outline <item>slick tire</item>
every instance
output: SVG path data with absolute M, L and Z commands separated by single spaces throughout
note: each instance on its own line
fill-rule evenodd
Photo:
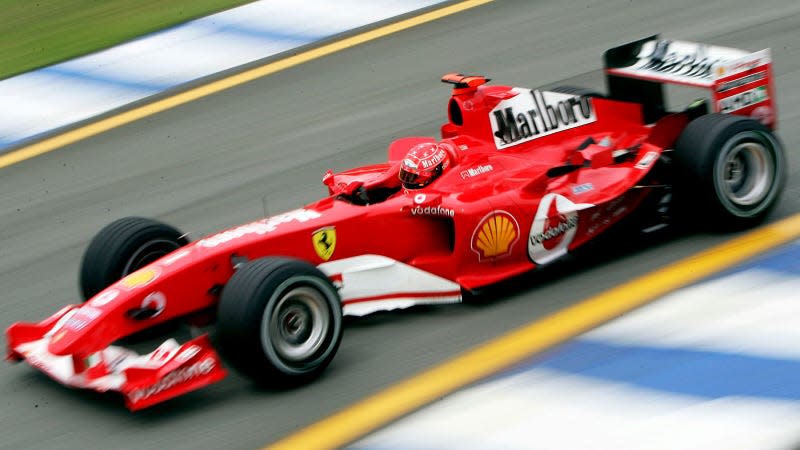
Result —
M 319 376 L 332 360 L 341 341 L 343 331 L 342 310 L 339 295 L 326 276 L 315 267 L 303 261 L 288 258 L 269 257 L 251 261 L 237 270 L 223 290 L 218 307 L 217 341 L 221 355 L 239 371 L 261 385 L 274 388 L 284 388 L 302 385 Z
M 776 203 L 783 188 L 786 170 L 786 158 L 780 141 L 768 128 L 756 121 L 745 117 L 714 113 L 702 116 L 690 122 L 679 137 L 675 145 L 674 159 L 675 167 L 675 203 L 679 218 L 696 226 L 702 225 L 713 230 L 725 230 L 740 229 L 756 225 L 763 220 Z
M 187 244 L 188 240 L 181 232 L 170 226 L 151 219 L 136 217 L 125 217 L 117 220 L 102 228 L 92 240 L 83 255 L 79 277 L 79 286 L 84 300 L 88 300 L 102 290 L 127 275 Z

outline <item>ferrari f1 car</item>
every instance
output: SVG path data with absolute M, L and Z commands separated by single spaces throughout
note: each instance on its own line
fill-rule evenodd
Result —
M 453 85 L 440 140 L 422 137 L 402 138 L 389 145 L 387 162 L 324 175 L 328 197 L 295 210 L 222 231 L 193 242 L 175 228 L 153 220 L 129 217 L 117 220 L 100 231 L 89 244 L 79 269 L 83 303 L 66 307 L 40 323 L 15 323 L 6 331 L 9 360 L 26 361 L 67 386 L 122 392 L 130 409 L 143 408 L 222 379 L 225 374 L 223 360 L 261 384 L 298 385 L 317 377 L 335 356 L 343 332 L 342 314 L 360 315 L 416 305 L 459 302 L 464 294 L 546 265 L 593 240 L 634 212 L 652 213 L 655 218 L 690 216 L 693 221 L 720 227 L 746 227 L 759 223 L 775 203 L 783 187 L 785 156 L 776 134 L 775 96 L 769 50 L 749 51 L 651 37 L 608 50 L 604 56 L 608 92 L 604 95 L 577 88 L 533 89 L 491 85 L 486 77 L 446 74 L 442 80 Z M 216 325 L 213 340 L 205 334 L 181 344 L 171 339 L 144 356 L 118 345 L 127 337 L 175 320 Z M 707 89 L 709 96 L 678 111 L 667 111 L 663 89 L 665 82 Z M 414 179 L 425 169 L 435 168 L 424 187 Z

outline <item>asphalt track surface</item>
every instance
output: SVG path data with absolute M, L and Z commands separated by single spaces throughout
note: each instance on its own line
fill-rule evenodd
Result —
M 529 87 L 574 84 L 601 89 L 600 54 L 610 46 L 657 32 L 672 37 L 756 50 L 772 46 L 777 85 L 781 137 L 789 153 L 790 170 L 785 196 L 770 218 L 771 222 L 800 210 L 800 2 L 785 1 L 765 3 L 677 1 L 648 3 L 624 1 L 517 1 L 495 2 L 331 55 L 187 104 L 1 170 L 0 183 L 0 327 L 17 320 L 39 320 L 77 297 L 77 269 L 83 248 L 99 227 L 120 216 L 141 215 L 163 219 L 197 236 L 263 216 L 265 207 L 274 214 L 324 195 L 320 179 L 324 170 L 381 161 L 390 140 L 407 135 L 436 135 L 445 115 L 448 87 L 437 82 L 440 75 L 450 71 L 485 73 L 501 83 Z M 349 321 L 339 353 L 325 375 L 314 384 L 289 392 L 261 391 L 235 374 L 219 384 L 140 413 L 129 413 L 117 397 L 65 389 L 23 364 L 0 368 L 0 448 L 256 448 L 274 441 L 378 391 L 494 337 L 633 278 L 729 239 L 730 235 L 692 234 L 651 238 L 652 242 L 634 241 L 623 248 L 608 245 L 583 258 L 568 261 L 527 277 L 482 304 L 424 308 Z

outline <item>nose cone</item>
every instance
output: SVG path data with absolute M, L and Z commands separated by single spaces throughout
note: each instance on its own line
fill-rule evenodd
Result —
M 63 322 L 58 330 L 54 332 L 48 344 L 48 351 L 53 354 L 58 355 L 68 355 L 78 353 L 82 350 L 89 351 L 99 343 L 94 341 L 91 337 L 96 334 L 96 330 L 99 319 L 104 312 L 100 309 L 89 305 L 85 305 L 70 312 L 63 318 Z

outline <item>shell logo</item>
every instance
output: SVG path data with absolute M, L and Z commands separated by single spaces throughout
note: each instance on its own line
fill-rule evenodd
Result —
M 471 242 L 471 249 L 478 254 L 480 260 L 491 258 L 497 258 L 509 255 L 519 238 L 519 227 L 515 218 L 509 213 L 505 211 L 493 211 L 481 220 L 475 230 Z
M 132 289 L 146 285 L 155 279 L 156 279 L 159 273 L 155 268 L 144 268 L 130 274 L 121 280 L 120 281 L 121 285 L 128 289 Z

